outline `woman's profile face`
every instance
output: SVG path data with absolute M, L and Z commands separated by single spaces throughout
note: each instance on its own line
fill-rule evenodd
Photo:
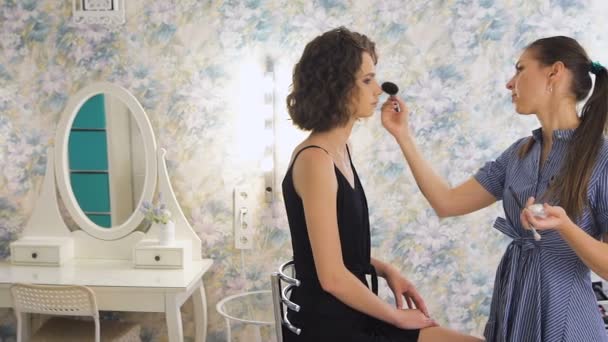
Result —
M 516 69 L 515 74 L 505 86 L 511 91 L 512 102 L 515 106 L 515 110 L 520 114 L 536 114 L 541 106 L 545 106 L 550 97 L 552 84 L 549 83 L 550 66 L 543 66 L 535 57 L 531 51 L 526 50 L 520 57 L 515 66 Z
M 370 54 L 366 52 L 363 52 L 361 65 L 355 76 L 355 85 L 353 88 L 350 110 L 355 119 L 372 116 L 378 104 L 378 97 L 382 94 L 382 90 L 376 79 L 375 66 L 374 62 Z

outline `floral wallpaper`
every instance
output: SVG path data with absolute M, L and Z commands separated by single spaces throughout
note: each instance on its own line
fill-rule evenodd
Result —
M 414 112 L 411 121 L 423 153 L 449 182 L 456 184 L 469 178 L 484 162 L 495 157 L 513 141 L 537 127 L 535 119 L 515 116 L 505 85 L 523 46 L 540 37 L 564 33 L 580 40 L 593 59 L 608 63 L 608 40 L 605 36 L 608 4 L 601 0 L 458 0 L 364 1 L 328 0 L 126 1 L 126 24 L 111 27 L 73 23 L 70 1 L 42 0 L 4 0 L 0 2 L 0 238 L 0 259 L 9 259 L 9 243 L 17 238 L 30 213 L 43 179 L 47 147 L 53 144 L 56 125 L 69 96 L 93 81 L 109 81 L 127 88 L 142 104 L 153 125 L 158 145 L 168 149 L 168 168 L 176 195 L 203 245 L 203 257 L 214 259 L 214 266 L 204 277 L 209 305 L 209 342 L 225 341 L 225 322 L 214 307 L 224 297 L 248 291 L 269 289 L 269 274 L 292 253 L 281 194 L 273 204 L 267 204 L 263 193 L 264 175 L 260 164 L 264 151 L 263 107 L 255 105 L 263 96 L 258 82 L 269 59 L 275 67 L 274 92 L 277 132 L 277 183 L 285 171 L 291 149 L 304 134 L 292 128 L 283 107 L 292 68 L 307 42 L 325 30 L 342 25 L 370 36 L 376 42 L 380 57 L 377 69 L 379 79 L 395 81 Z M 495 269 L 509 240 L 491 228 L 494 218 L 503 212 L 499 204 L 467 216 L 439 220 L 421 195 L 395 143 L 382 128 L 378 115 L 357 125 L 352 138 L 354 161 L 368 195 L 373 233 L 373 254 L 398 266 L 418 286 L 435 318 L 443 325 L 481 336 L 488 313 Z M 232 192 L 236 185 L 249 187 L 256 198 L 255 216 L 256 238 L 253 250 L 238 251 L 233 247 Z M 103 314 L 108 318 L 140 321 L 143 341 L 167 340 L 163 314 L 112 312 Z M 15 320 L 10 309 L 0 309 L 0 341 L 15 341 Z M 189 301 L 182 308 L 186 341 L 193 341 L 192 305 Z M 254 341 L 257 337 L 251 327 L 234 324 L 233 341 Z M 261 340 L 273 340 L 271 329 L 262 329 Z M 391 301 L 388 289 L 382 284 L 381 295 Z

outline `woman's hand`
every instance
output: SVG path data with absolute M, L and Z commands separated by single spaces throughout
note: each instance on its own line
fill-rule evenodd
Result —
M 546 217 L 542 218 L 534 215 L 528 207 L 534 204 L 535 199 L 531 196 L 526 203 L 526 207 L 522 212 L 520 217 L 523 225 L 526 229 L 531 229 L 531 226 L 538 230 L 546 230 L 553 229 L 558 231 L 567 226 L 574 224 L 562 207 L 556 206 L 552 206 L 546 203 L 542 204 Z
M 395 96 L 390 96 L 381 108 L 381 120 L 384 127 L 388 130 L 390 134 L 397 138 L 409 133 L 408 120 L 409 122 L 409 110 L 406 104 L 402 100 Z M 400 112 L 395 111 L 395 102 L 400 106 Z
M 408 308 L 411 309 L 418 308 L 425 316 L 429 316 L 428 310 L 424 301 L 412 283 L 398 272 L 396 269 L 391 269 L 385 274 L 385 278 L 389 287 L 392 291 L 395 297 L 395 301 L 397 309 L 403 309 L 403 298 L 405 298 Z
M 395 316 L 395 320 L 394 325 L 399 328 L 411 330 L 416 329 L 421 329 L 438 325 L 434 320 L 426 316 L 422 311 L 415 309 L 405 309 L 407 310 L 396 309 Z

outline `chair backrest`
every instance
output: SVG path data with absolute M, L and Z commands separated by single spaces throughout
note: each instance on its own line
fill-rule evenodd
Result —
M 296 312 L 300 311 L 300 306 L 291 301 L 288 296 L 292 289 L 300 285 L 300 281 L 286 274 L 286 269 L 289 267 L 293 267 L 293 261 L 289 261 L 279 266 L 279 271 L 271 274 L 271 284 L 276 334 L 277 336 L 277 342 L 283 342 L 282 325 L 297 335 L 301 334 L 301 329 L 292 325 L 287 316 L 288 310 L 292 310 Z M 282 282 L 288 283 L 283 287 Z
M 51 315 L 72 316 L 92 316 L 95 322 L 95 331 L 96 341 L 99 341 L 100 331 L 99 314 L 94 294 L 92 290 L 85 286 L 74 285 L 64 286 L 33 285 L 31 284 L 13 284 L 10 289 L 13 300 L 13 306 L 18 322 L 19 328 L 23 324 L 22 319 L 22 313 L 34 313 Z M 17 340 L 20 341 L 19 335 Z

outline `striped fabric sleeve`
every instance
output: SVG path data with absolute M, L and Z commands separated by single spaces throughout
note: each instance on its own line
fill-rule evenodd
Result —
M 602 234 L 608 233 L 608 163 L 604 163 L 603 169 L 599 173 L 599 177 L 597 187 L 595 193 L 595 215 L 599 229 Z
M 498 200 L 502 200 L 504 191 L 507 168 L 508 164 L 514 160 L 517 156 L 518 149 L 524 139 L 519 140 L 513 144 L 500 155 L 496 160 L 487 162 L 484 166 L 480 168 L 474 177 L 480 184 Z

